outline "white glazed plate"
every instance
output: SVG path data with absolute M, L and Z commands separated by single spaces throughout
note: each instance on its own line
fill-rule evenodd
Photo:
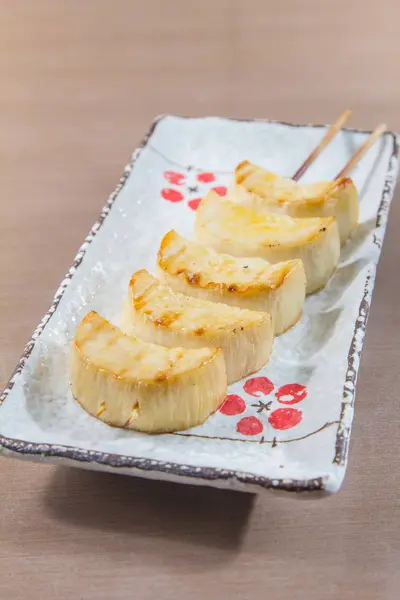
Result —
M 352 174 L 360 194 L 360 226 L 342 250 L 340 266 L 325 290 L 306 299 L 302 319 L 292 330 L 276 339 L 270 363 L 256 374 L 230 387 L 228 399 L 221 409 L 204 424 L 186 432 L 153 436 L 111 427 L 88 415 L 71 397 L 68 378 L 69 349 L 77 323 L 92 308 L 117 324 L 130 276 L 138 268 L 154 270 L 156 253 L 162 236 L 171 228 L 191 237 L 198 199 L 213 186 L 222 194 L 237 163 L 247 159 L 283 175 L 292 175 L 326 132 L 322 126 L 300 126 L 272 122 L 166 116 L 158 119 L 137 151 L 77 255 L 74 262 L 58 290 L 51 307 L 35 331 L 11 379 L 0 397 L 0 453 L 28 459 L 49 461 L 140 476 L 254 491 L 267 488 L 301 491 L 335 492 L 340 488 L 345 472 L 353 411 L 357 373 L 376 270 L 397 175 L 397 138 L 388 132 L 370 150 Z M 332 179 L 367 136 L 366 132 L 347 130 L 341 131 L 304 176 L 303 182 Z

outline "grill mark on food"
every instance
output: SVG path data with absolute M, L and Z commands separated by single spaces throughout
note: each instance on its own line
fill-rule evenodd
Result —
M 248 174 L 245 170 L 244 174 L 243 171 L 249 165 L 251 164 L 247 160 L 242 162 L 236 167 L 235 171 L 235 175 L 236 183 L 240 184 L 247 178 Z
M 182 313 L 170 312 L 172 313 L 165 313 L 155 320 L 154 323 L 159 326 L 164 327 L 168 327 L 172 325 L 175 321 L 181 317 Z
M 137 406 L 136 404 L 132 407 L 132 411 L 131 414 L 125 424 L 124 427 L 128 427 L 132 422 L 138 414 Z
M 97 419 L 98 418 L 104 413 L 106 409 L 105 403 L 103 400 L 100 405 L 100 407 L 96 415 Z
M 136 310 L 140 310 L 146 306 L 147 304 L 147 300 L 144 299 L 144 296 L 140 296 L 136 298 L 133 298 L 133 305 Z
M 195 285 L 199 284 L 200 280 L 200 274 L 198 273 L 189 273 L 191 274 L 187 274 L 187 279 L 190 284 Z
M 155 382 L 159 383 L 165 381 L 168 377 L 168 371 L 166 371 L 161 373 L 155 378 Z

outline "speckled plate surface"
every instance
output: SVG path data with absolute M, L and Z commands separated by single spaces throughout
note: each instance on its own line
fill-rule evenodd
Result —
M 255 491 L 267 488 L 288 490 L 335 492 L 340 488 L 345 472 L 354 404 L 356 378 L 376 270 L 397 175 L 397 138 L 389 132 L 370 150 L 352 174 L 360 194 L 360 226 L 342 250 L 340 266 L 325 290 L 306 299 L 303 317 L 296 327 L 276 340 L 269 365 L 256 374 L 230 387 L 224 407 L 203 425 L 183 433 L 154 436 L 109 427 L 90 416 L 74 401 L 69 390 L 68 373 L 69 347 L 78 321 L 92 308 L 117 324 L 131 273 L 140 268 L 154 269 L 156 253 L 163 234 L 171 228 L 191 237 L 198 200 L 211 187 L 223 195 L 237 163 L 246 158 L 284 175 L 292 175 L 324 134 L 324 127 L 216 118 L 185 118 L 166 116 L 156 121 L 129 165 L 77 255 L 72 266 L 55 295 L 54 302 L 29 341 L 14 374 L 0 397 L 0 453 L 35 460 L 47 460 L 147 477 Z M 301 180 L 305 182 L 333 178 L 368 134 L 363 131 L 342 130 Z

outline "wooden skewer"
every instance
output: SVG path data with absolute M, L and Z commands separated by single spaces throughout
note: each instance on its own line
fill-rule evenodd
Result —
M 386 124 L 382 124 L 375 128 L 375 129 L 360 148 L 359 148 L 345 166 L 338 174 L 335 179 L 347 176 L 366 152 L 375 142 L 386 130 Z
M 336 123 L 332 125 L 326 134 L 322 139 L 318 145 L 309 156 L 292 177 L 293 181 L 298 181 L 312 163 L 326 146 L 329 143 L 342 127 L 351 114 L 352 110 L 345 110 L 340 116 Z

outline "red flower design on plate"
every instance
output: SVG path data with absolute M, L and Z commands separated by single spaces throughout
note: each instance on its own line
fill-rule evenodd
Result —
M 282 385 L 275 393 L 277 400 L 282 404 L 290 405 L 295 404 L 301 401 L 306 398 L 307 394 L 307 390 L 305 386 L 295 383 Z M 281 399 L 286 398 L 288 399 Z
M 204 173 L 199 173 L 197 176 L 197 180 L 203 183 L 210 183 L 214 181 L 215 181 L 215 177 L 214 173 L 210 172 L 202 172 Z
M 212 188 L 212 191 L 216 192 L 217 194 L 221 196 L 225 196 L 227 193 L 227 188 L 224 186 L 217 186 Z
M 229 394 L 226 398 L 220 409 L 220 412 L 225 415 L 232 416 L 239 414 L 244 412 L 246 408 L 246 405 L 243 399 L 239 396 L 234 394 Z
M 244 391 L 248 394 L 254 397 L 258 398 L 262 395 L 268 395 L 274 390 L 274 386 L 272 382 L 268 378 L 264 377 L 257 377 L 249 379 L 245 382 L 244 387 Z
M 198 206 L 200 203 L 202 199 L 200 196 L 199 198 L 195 198 L 189 201 L 188 203 L 189 207 L 193 210 L 197 210 Z
M 183 185 L 185 179 L 185 175 L 182 173 L 177 172 L 173 171 L 165 171 L 164 174 L 164 178 L 170 183 L 174 185 Z
M 170 188 L 162 188 L 161 193 L 162 197 L 166 200 L 173 203 L 180 202 L 184 200 L 184 197 L 182 193 L 177 190 Z
M 243 417 L 237 424 L 237 432 L 241 433 L 242 435 L 253 436 L 260 434 L 263 430 L 263 425 L 259 419 L 255 417 L 252 416 L 248 417 Z
M 295 427 L 301 421 L 302 417 L 302 411 L 292 408 L 279 408 L 272 412 L 268 417 L 268 421 L 273 428 L 279 430 L 286 430 Z

